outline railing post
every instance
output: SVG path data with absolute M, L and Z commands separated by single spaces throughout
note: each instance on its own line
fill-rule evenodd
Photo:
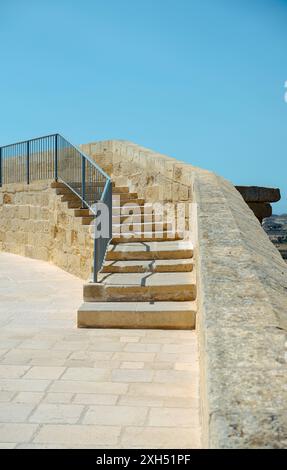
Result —
M 82 208 L 85 208 L 86 206 L 84 201 L 86 200 L 86 163 L 85 158 L 86 157 L 82 156 Z
M 102 202 L 107 205 L 108 211 L 108 222 L 109 226 L 108 237 L 99 237 L 97 233 L 97 221 L 98 211 L 95 218 L 95 224 L 94 255 L 94 261 L 93 282 L 96 283 L 98 282 L 98 274 L 100 270 L 105 256 L 109 241 L 112 239 L 112 181 L 108 181 L 107 192 Z
M 0 187 L 2 187 L 2 177 L 3 179 L 2 172 L 2 147 L 0 147 Z
M 30 184 L 30 143 L 31 142 L 27 141 L 27 184 Z
M 94 244 L 94 258 L 93 275 L 93 282 L 96 283 L 97 283 L 98 275 L 97 277 L 98 273 L 97 259 L 99 248 L 99 239 L 95 237 Z M 95 230 L 96 228 L 96 221 L 95 223 Z
M 108 199 L 109 217 L 109 236 L 111 241 L 113 235 L 112 232 L 113 229 L 112 224 L 113 226 L 112 213 L 113 200 L 112 189 L 112 183 L 110 180 L 109 185 L 109 192 Z
M 55 137 L 55 158 L 54 165 L 55 175 L 54 175 L 56 183 L 58 180 L 58 134 L 56 134 Z

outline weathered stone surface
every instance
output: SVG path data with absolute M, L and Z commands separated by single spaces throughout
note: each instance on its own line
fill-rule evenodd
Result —
M 85 302 L 78 311 L 78 327 L 84 327 L 119 328 L 123 327 L 136 328 L 169 329 L 191 329 L 195 327 L 196 306 L 196 302 L 157 302 L 153 303 L 143 302 L 98 302 Z
M 248 203 L 248 205 L 260 222 L 264 221 L 262 220 L 264 219 L 272 216 L 272 208 L 271 204 L 267 203 Z
M 82 145 L 81 149 L 88 154 L 109 174 L 110 174 L 117 185 L 129 186 L 130 190 L 136 192 L 148 202 L 175 202 L 188 201 L 191 197 L 190 176 L 191 166 L 165 155 L 159 154 L 146 148 L 140 146 L 127 141 L 115 141 L 110 141 L 98 142 Z
M 89 227 L 83 226 L 78 218 L 74 214 L 74 210 L 68 208 L 68 203 L 63 203 L 51 181 L 34 182 L 29 185 L 25 184 L 8 184 L 0 188 L 0 250 L 32 258 L 51 262 L 65 270 L 85 280 L 90 277 L 93 255 L 93 241 L 88 232 Z
M 196 331 L 75 329 L 76 310 L 81 300 L 83 282 L 50 264 L 37 260 L 30 260 L 7 253 L 0 253 L 1 300 L 0 305 L 0 405 L 0 447 L 8 448 L 14 443 L 17 448 L 41 446 L 54 448 L 60 446 L 71 448 L 97 447 L 129 448 L 133 445 L 160 447 L 200 447 L 199 402 L 198 396 L 199 376 Z M 137 429 L 136 438 L 128 429 Z M 152 311 L 152 304 L 146 307 Z M 194 369 L 188 370 L 192 363 Z
M 280 189 L 276 188 L 271 188 L 252 186 L 236 186 L 236 188 L 240 193 L 245 201 L 246 202 L 256 203 L 260 203 L 264 202 L 271 203 L 280 201 L 281 198 Z
M 201 393 L 204 445 L 214 448 L 285 448 L 287 440 L 286 404 L 287 400 L 286 377 L 287 372 L 286 355 L 287 305 L 287 270 L 286 265 L 258 222 L 239 194 L 230 183 L 206 171 L 194 169 L 193 181 L 194 196 L 198 206 L 198 245 L 195 251 L 198 287 L 198 303 L 197 324 L 200 340 L 201 376 Z
M 287 445 L 287 436 L 286 431 L 287 427 L 286 416 L 286 409 L 284 408 L 280 413 L 272 411 L 247 413 L 238 413 L 234 412 L 226 413 L 222 413 L 218 410 L 212 414 L 210 422 L 210 446 L 213 448 L 225 448 L 274 449 L 286 449 Z

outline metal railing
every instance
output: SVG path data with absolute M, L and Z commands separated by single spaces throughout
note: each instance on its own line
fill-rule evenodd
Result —
M 89 157 L 59 134 L 51 135 L 0 147 L 0 188 L 3 184 L 16 183 L 25 183 L 29 184 L 34 181 L 52 179 L 56 181 L 61 181 L 82 200 L 82 208 L 89 208 L 97 217 L 99 213 L 97 203 L 104 203 L 108 209 L 108 235 L 98 237 L 95 233 L 94 250 L 94 259 L 93 280 L 97 283 L 97 276 L 102 266 L 109 243 L 112 237 L 112 185 L 110 177 Z M 94 228 L 97 230 L 97 223 Z

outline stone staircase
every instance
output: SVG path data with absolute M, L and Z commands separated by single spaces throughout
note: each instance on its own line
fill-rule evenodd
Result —
M 165 222 L 160 214 L 155 214 L 150 205 L 145 203 L 144 199 L 140 199 L 136 193 L 131 193 L 127 187 L 116 187 L 113 182 L 113 238 L 108 248 L 105 261 L 97 283 L 88 282 L 84 286 L 84 302 L 78 312 L 78 326 L 98 328 L 142 328 L 187 329 L 194 328 L 196 311 L 196 281 L 193 262 L 193 250 L 190 242 L 183 240 L 183 236 L 173 230 L 172 222 Z M 75 217 L 80 217 L 83 225 L 89 226 L 95 217 L 88 209 L 81 209 L 81 200 L 62 183 L 53 183 L 57 193 L 73 212 Z

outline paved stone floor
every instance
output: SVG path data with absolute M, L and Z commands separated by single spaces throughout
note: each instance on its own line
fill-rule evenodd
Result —
M 76 311 L 82 300 L 82 281 L 47 263 L 0 252 L 0 448 L 169 448 L 196 448 L 200 446 L 198 387 L 199 378 L 196 335 L 194 331 L 116 330 L 95 330 L 77 329 L 75 323 Z

